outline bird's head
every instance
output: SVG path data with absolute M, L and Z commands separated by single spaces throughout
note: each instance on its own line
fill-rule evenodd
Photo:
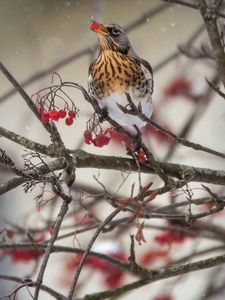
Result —
M 90 25 L 90 29 L 97 33 L 97 34 L 99 41 L 100 46 L 103 51 L 106 50 L 111 50 L 120 52 L 124 54 L 128 54 L 130 52 L 128 51 L 133 51 L 133 50 L 127 36 L 122 28 L 118 25 L 114 24 L 104 25 L 99 23 L 95 21 L 93 21 Z

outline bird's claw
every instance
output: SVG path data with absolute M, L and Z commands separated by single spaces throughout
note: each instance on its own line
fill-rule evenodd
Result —
M 108 112 L 106 107 L 104 108 L 102 108 L 100 113 L 99 116 L 99 123 L 101 123 L 105 120 L 108 115 Z

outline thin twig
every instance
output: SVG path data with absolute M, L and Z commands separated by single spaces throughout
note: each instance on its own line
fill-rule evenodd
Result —
M 111 297 L 124 295 L 126 293 L 130 291 L 151 283 L 168 278 L 170 278 L 188 273 L 190 272 L 202 270 L 214 267 L 225 263 L 225 255 L 222 255 L 195 262 L 177 266 L 178 265 L 168 267 L 170 268 L 160 269 L 154 269 L 149 271 L 149 275 L 142 279 L 123 286 L 121 287 L 108 290 L 90 295 L 87 295 L 81 298 L 77 298 L 76 300 L 102 300 Z
M 30 280 L 24 280 L 18 277 L 14 276 L 9 276 L 1 274 L 0 275 L 0 279 L 4 280 L 11 281 L 23 284 L 27 284 L 25 285 L 29 287 L 35 287 L 37 283 Z M 67 300 L 66 297 L 59 293 L 47 286 L 42 284 L 40 288 L 42 290 L 46 292 L 50 295 L 54 297 L 55 299 L 60 300 Z
M 40 114 L 39 114 L 35 105 L 29 96 L 21 86 L 3 64 L 0 61 L 0 69 L 1 71 L 4 75 L 14 87 L 16 90 L 21 96 L 25 101 L 28 106 L 37 118 L 40 121 L 47 131 L 51 133 L 51 129 L 49 125 L 45 124 L 41 121 Z
M 225 154 L 214 150 L 196 143 L 194 143 L 188 140 L 181 138 L 177 136 L 173 133 L 166 129 L 162 127 L 155 122 L 150 119 L 144 114 L 136 108 L 136 110 L 134 111 L 132 111 L 124 107 L 120 106 L 120 108 L 123 112 L 128 114 L 137 116 L 141 119 L 147 123 L 151 124 L 153 127 L 159 130 L 169 137 L 176 141 L 177 142 L 187 147 L 189 147 L 195 150 L 202 151 L 219 157 L 224 159 L 225 158 Z
M 50 256 L 52 252 L 52 248 L 57 238 L 62 222 L 68 210 L 69 201 L 63 201 L 60 211 L 54 224 L 54 226 L 51 238 L 47 246 L 45 253 L 37 278 L 36 283 L 36 287 L 34 296 L 34 300 L 37 300 L 39 295 L 39 292 L 41 287 L 44 274 Z
M 131 159 L 121 157 L 107 156 L 91 154 L 82 150 L 71 151 L 76 160 L 76 168 L 92 168 L 110 170 L 137 172 L 138 170 L 135 162 Z M 215 170 L 211 169 L 194 167 L 181 164 L 177 164 L 162 162 L 160 162 L 160 167 L 170 176 L 179 179 L 188 179 L 192 182 L 199 182 L 210 183 L 220 185 L 225 185 L 225 172 L 222 170 Z M 26 179 L 22 177 L 17 177 L 12 179 L 5 183 L 2 183 L 0 187 L 0 195 L 5 193 L 17 187 L 26 182 Z M 47 169 L 45 166 L 41 167 L 39 171 L 44 175 L 52 171 L 60 170 L 64 169 L 67 165 L 64 159 L 61 158 L 56 160 L 49 164 Z M 155 172 L 152 168 L 150 164 L 146 163 L 140 166 L 141 173 L 150 174 L 155 174 Z
M 205 0 L 197 0 L 197 6 L 200 12 L 205 23 L 206 28 L 211 45 L 213 54 L 217 63 L 217 67 L 221 81 L 225 87 L 225 58 L 224 47 L 223 47 L 219 31 L 217 25 L 217 19 L 220 14 L 219 15 L 219 10 L 221 6 L 223 1 L 217 1 L 217 5 L 214 5 L 213 1 L 212 4 L 208 5 Z
M 92 237 L 89 242 L 87 248 L 84 253 L 78 267 L 73 280 L 68 296 L 67 300 L 72 300 L 74 295 L 75 291 L 82 268 L 91 249 L 95 241 L 101 232 L 108 223 L 109 222 L 120 212 L 120 209 L 117 209 L 112 212 L 97 229 Z
M 162 0 L 160 1 L 166 2 L 170 4 L 176 4 L 187 7 L 192 8 L 196 10 L 198 10 L 198 6 L 192 3 L 186 1 L 180 0 Z M 220 12 L 219 11 L 218 15 L 223 18 L 225 18 L 225 14 Z
M 153 65 L 153 70 L 154 74 L 160 70 L 164 67 L 169 63 L 178 57 L 182 54 L 182 50 L 181 52 L 180 47 L 177 48 L 179 49 L 175 51 L 163 59 L 157 64 L 154 67 Z M 200 25 L 202 26 L 199 26 L 185 43 L 182 47 L 182 48 L 189 49 L 194 41 L 198 38 L 201 33 L 205 30 L 205 26 L 204 25 Z

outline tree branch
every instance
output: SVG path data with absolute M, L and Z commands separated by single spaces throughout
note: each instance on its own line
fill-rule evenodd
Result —
M 155 174 L 155 172 L 149 163 L 145 163 L 144 165 L 140 165 L 140 169 L 138 169 L 136 163 L 131 159 L 121 157 L 107 156 L 91 154 L 82 150 L 75 150 L 71 151 L 76 161 L 76 168 L 89 168 L 110 170 L 119 171 L 129 171 L 136 172 L 140 171 L 147 174 Z M 201 182 L 214 184 L 219 185 L 225 185 L 225 172 L 222 170 L 216 170 L 205 168 L 201 168 L 179 164 L 168 163 L 164 162 L 160 162 L 161 168 L 170 176 L 179 179 L 188 179 L 192 182 Z M 6 183 L 1 184 L 0 189 L 0 195 L 13 189 L 19 186 L 27 181 L 27 178 L 19 177 L 10 180 Z M 64 159 L 57 159 L 48 165 L 48 169 L 45 165 L 40 170 L 41 174 L 46 174 L 50 171 L 63 170 L 67 165 Z
M 47 131 L 51 133 L 51 129 L 49 125 L 43 123 L 37 110 L 35 105 L 29 96 L 21 86 L 3 64 L 0 61 L 0 69 L 3 74 L 9 81 L 14 87 L 16 90 L 21 96 L 25 101 L 28 106 L 37 118 L 40 121 Z
M 89 242 L 87 248 L 84 253 L 78 267 L 73 280 L 70 291 L 69 290 L 68 300 L 72 300 L 74 295 L 75 291 L 82 268 L 85 262 L 87 257 L 90 252 L 91 248 L 99 235 L 104 228 L 120 211 L 120 209 L 116 209 L 107 217 L 97 229 L 92 237 Z
M 160 1 L 166 2 L 170 4 L 176 4 L 187 7 L 197 10 L 198 10 L 198 6 L 192 3 L 182 0 L 162 0 Z M 218 14 L 220 17 L 225 18 L 225 14 L 220 12 Z
M 216 6 L 216 5 L 212 4 L 210 7 L 206 4 L 205 0 L 197 0 L 198 8 L 200 12 L 205 23 L 209 38 L 214 56 L 217 63 L 217 66 L 220 78 L 223 83 L 223 84 L 225 88 L 225 55 L 219 31 L 217 25 L 217 19 L 219 15 L 218 9 L 219 11 L 221 4 L 222 6 L 222 1 L 216 1 L 220 4 Z
M 24 280 L 18 277 L 14 276 L 9 276 L 1 274 L 0 275 L 0 279 L 4 280 L 11 281 L 19 283 L 24 284 L 29 287 L 35 287 L 37 283 L 30 280 Z M 40 289 L 46 292 L 50 295 L 54 297 L 55 299 L 60 300 L 66 300 L 67 298 L 61 294 L 59 293 L 47 286 L 42 284 L 40 287 Z
M 49 147 L 46 146 L 35 142 L 29 139 L 15 133 L 2 127 L 0 127 L 0 135 L 28 149 L 39 152 L 45 155 L 51 156 L 51 151 L 49 151 Z M 51 150 L 53 148 L 52 146 Z M 56 152 L 55 150 L 54 152 Z
M 52 235 L 50 240 L 46 248 L 46 250 L 44 256 L 37 278 L 36 283 L 36 287 L 34 295 L 34 300 L 37 300 L 39 295 L 39 292 L 41 287 L 44 274 L 45 270 L 47 266 L 48 261 L 51 254 L 53 245 L 57 238 L 62 222 L 68 210 L 69 201 L 66 201 L 64 200 L 59 213 L 55 222 Z
M 83 298 L 78 298 L 75 300 L 102 300 L 111 297 L 118 297 L 125 294 L 125 293 L 143 286 L 163 279 L 170 278 L 194 271 L 198 271 L 214 267 L 225 263 L 225 255 L 220 255 L 222 256 L 218 256 L 203 260 L 178 266 L 174 265 L 170 266 L 169 268 L 156 270 L 150 270 L 145 278 L 123 286 L 122 287 L 104 291 L 84 296 Z

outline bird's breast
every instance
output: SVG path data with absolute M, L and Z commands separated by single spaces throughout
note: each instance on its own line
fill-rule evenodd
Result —
M 150 93 L 150 76 L 146 76 L 146 71 L 141 64 L 134 59 L 123 55 L 114 51 L 103 51 L 99 56 L 96 61 L 92 65 L 90 70 L 89 85 L 89 89 L 92 95 L 100 100 L 108 96 L 113 93 L 127 93 L 131 91 L 137 93 L 139 97 L 144 97 L 148 93 Z

